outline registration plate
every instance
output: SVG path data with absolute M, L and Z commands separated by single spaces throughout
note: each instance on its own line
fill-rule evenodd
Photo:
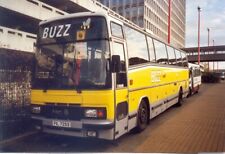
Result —
M 70 128 L 71 126 L 71 122 L 63 121 L 61 121 L 53 120 L 52 123 L 53 126 L 58 127 Z

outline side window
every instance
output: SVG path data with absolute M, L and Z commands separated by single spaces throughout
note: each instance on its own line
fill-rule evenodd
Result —
M 178 66 L 182 66 L 183 64 L 182 63 L 182 59 L 180 51 L 175 49 L 176 58 L 177 60 L 177 64 Z
M 197 77 L 197 71 L 198 70 L 194 69 L 194 77 Z
M 122 26 L 113 22 L 111 22 L 111 32 L 113 36 L 117 37 L 124 38 L 123 35 Z
M 147 46 L 147 43 L 145 35 L 135 30 L 125 26 L 125 31 L 127 43 L 128 50 L 129 64 L 130 66 L 140 64 L 149 62 L 149 58 Z
M 147 37 L 149 52 L 150 58 L 150 62 L 156 62 L 155 53 L 153 42 L 153 39 L 149 37 Z
M 121 66 L 121 72 L 119 73 L 117 73 L 117 86 L 120 87 L 126 87 L 127 85 L 127 79 L 126 68 L 126 64 L 125 57 L 124 48 L 123 44 L 115 42 L 113 42 L 113 49 L 114 55 L 118 55 L 120 56 Z
M 183 52 L 181 52 L 182 60 L 184 68 L 185 67 L 189 66 L 188 65 L 187 55 Z
M 200 68 L 198 69 L 199 75 L 200 76 L 201 76 L 201 72 Z
M 156 40 L 154 40 L 155 50 L 156 58 L 156 62 L 162 64 L 168 64 L 168 58 L 165 44 L 163 44 L 163 43 Z
M 169 46 L 167 46 L 167 48 L 169 63 L 171 65 L 176 65 L 176 58 L 174 48 L 173 48 Z
M 197 76 L 196 69 L 194 69 L 194 77 L 196 77 Z
M 194 67 L 193 72 L 193 77 L 196 77 L 196 71 Z
M 113 49 L 114 55 L 119 55 L 120 57 L 121 65 L 122 69 L 121 67 L 122 70 L 120 71 L 126 71 L 125 57 L 124 52 L 124 48 L 123 44 L 115 42 L 113 42 Z
M 200 76 L 201 74 L 201 72 L 199 68 L 195 68 L 194 73 L 194 77 Z

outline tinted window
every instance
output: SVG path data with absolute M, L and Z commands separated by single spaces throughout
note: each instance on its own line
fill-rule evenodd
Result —
M 168 60 L 166 48 L 165 44 L 163 44 L 163 43 L 156 40 L 154 40 L 155 49 L 156 59 L 157 63 L 164 64 L 168 64 Z
M 178 66 L 182 66 L 183 65 L 182 60 L 181 54 L 180 51 L 175 49 L 176 58 L 177 60 L 177 64 Z
M 111 22 L 111 29 L 112 35 L 118 37 L 123 38 L 122 26 L 115 23 Z
M 140 64 L 144 63 L 149 62 L 149 57 L 147 47 L 146 39 L 145 35 L 135 30 L 128 27 L 125 27 L 125 30 L 127 42 L 128 51 L 129 61 L 129 65 L 133 65 Z
M 150 56 L 150 62 L 156 62 L 155 56 L 155 52 L 153 43 L 153 39 L 149 37 L 147 37 L 148 43 L 149 52 Z
M 169 64 L 174 65 L 176 65 L 176 58 L 174 48 L 173 48 L 169 46 L 167 46 L 168 57 L 169 63 Z

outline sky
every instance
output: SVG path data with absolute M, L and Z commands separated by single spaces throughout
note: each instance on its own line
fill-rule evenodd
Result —
M 210 30 L 210 45 L 213 45 L 213 39 L 215 43 L 215 45 L 225 45 L 225 0 L 186 0 L 186 47 L 195 47 L 197 46 L 198 34 L 197 36 L 198 28 L 198 14 L 197 7 L 200 6 L 201 8 L 201 29 L 200 33 L 201 39 L 201 46 L 207 46 L 208 44 L 208 35 L 207 28 L 211 29 Z
M 215 45 L 225 45 L 225 0 L 186 0 L 186 42 L 185 46 L 188 47 L 197 47 L 198 35 L 198 12 L 197 7 L 200 6 L 201 10 L 201 19 L 200 42 L 200 46 L 208 46 L 208 33 L 207 28 L 211 29 L 210 30 L 210 45 L 213 45 L 213 39 Z M 210 63 L 210 68 L 211 70 L 216 69 L 225 69 L 225 62 L 217 62 L 215 63 Z

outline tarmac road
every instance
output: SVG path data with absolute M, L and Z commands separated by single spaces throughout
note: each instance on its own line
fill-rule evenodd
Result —
M 177 152 L 183 152 L 187 153 L 198 152 L 225 152 L 225 83 L 223 82 L 218 84 L 204 84 L 201 88 L 199 93 L 185 100 L 182 107 L 173 107 L 168 110 L 159 116 L 152 120 L 150 124 L 145 131 L 139 134 L 130 133 L 122 137 L 116 142 L 110 142 L 102 140 L 86 139 L 77 138 L 44 134 L 35 134 L 20 140 L 17 140 L 1 147 L 0 146 L 0 151 L 5 152 L 152 152 L 170 152 L 168 153 Z

